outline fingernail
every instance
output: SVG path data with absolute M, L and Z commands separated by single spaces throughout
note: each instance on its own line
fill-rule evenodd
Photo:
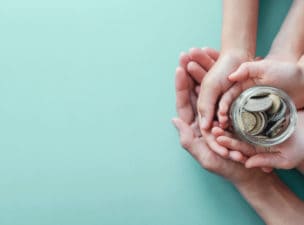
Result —
M 207 128 L 208 124 L 207 123 L 207 119 L 205 117 L 201 117 L 201 121 L 200 124 L 202 129 L 203 129 Z
M 233 73 L 229 75 L 228 78 L 229 79 L 233 79 L 235 76 L 235 74 Z

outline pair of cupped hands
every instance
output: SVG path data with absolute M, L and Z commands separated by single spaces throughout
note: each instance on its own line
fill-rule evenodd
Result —
M 193 48 L 187 53 L 181 53 L 179 62 L 179 66 L 176 70 L 176 105 L 178 117 L 172 120 L 179 132 L 181 145 L 192 154 L 203 167 L 219 174 L 234 182 L 238 182 L 260 172 L 260 170 L 254 169 L 249 172 L 244 168 L 260 168 L 265 172 L 271 172 L 273 168 L 289 169 L 300 166 L 304 158 L 304 138 L 300 137 L 304 134 L 304 114 L 301 110 L 304 106 L 304 55 L 298 60 L 290 59 L 286 56 L 268 55 L 264 59 L 258 58 L 253 59 L 244 54 L 237 51 L 219 52 L 211 48 Z M 294 102 L 298 110 L 298 122 L 294 134 L 282 144 L 272 147 L 271 152 L 267 152 L 263 149 L 238 140 L 234 135 L 227 130 L 228 124 L 228 114 L 231 103 L 245 90 L 255 85 L 269 85 L 284 90 Z

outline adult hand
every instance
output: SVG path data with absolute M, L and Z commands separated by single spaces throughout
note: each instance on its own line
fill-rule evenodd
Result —
M 184 68 L 178 67 L 176 71 L 176 105 L 179 118 L 174 118 L 173 122 L 180 134 L 180 141 L 182 145 L 200 164 L 203 168 L 222 176 L 237 185 L 244 185 L 255 180 L 268 175 L 263 173 L 257 169 L 245 169 L 240 163 L 234 162 L 228 159 L 225 159 L 218 155 L 210 149 L 201 135 L 198 123 L 198 118 L 194 115 L 195 101 L 191 101 L 190 92 L 194 93 L 193 90 L 189 84 L 189 78 Z
M 300 224 L 303 219 L 303 213 L 304 205 L 279 179 L 274 173 L 267 174 L 255 169 L 246 169 L 240 164 L 221 157 L 211 150 L 206 144 L 200 133 L 198 123 L 198 119 L 194 112 L 196 102 L 191 100 L 190 93 L 194 93 L 195 85 L 189 85 L 194 82 L 189 77 L 184 69 L 180 67 L 176 69 L 176 96 L 177 110 L 179 117 L 172 120 L 180 134 L 180 140 L 185 149 L 199 162 L 202 167 L 223 177 L 231 181 L 248 202 L 268 225 L 277 224 Z M 289 218 L 293 218 L 292 222 Z

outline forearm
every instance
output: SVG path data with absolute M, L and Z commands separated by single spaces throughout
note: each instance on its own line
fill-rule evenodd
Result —
M 286 185 L 282 183 L 278 177 L 274 174 L 271 175 L 267 176 L 267 178 L 262 178 L 250 183 L 243 185 L 237 185 L 236 187 L 248 202 L 256 211 L 265 222 L 268 225 L 294 225 L 302 224 L 304 220 L 304 204 L 294 193 L 290 191 Z
M 258 7 L 258 0 L 223 0 L 223 14 L 222 37 L 222 47 L 221 52 L 233 50 L 244 52 L 250 57 L 254 57 L 256 48 L 256 35 L 257 29 Z
M 273 43 L 269 55 L 281 55 L 287 60 L 298 61 L 301 56 L 304 52 L 304 29 L 303 25 L 304 21 L 304 0 L 294 0 L 294 1 L 282 26 Z

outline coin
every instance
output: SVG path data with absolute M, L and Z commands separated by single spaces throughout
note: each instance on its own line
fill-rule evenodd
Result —
M 258 135 L 254 137 L 257 137 L 255 138 L 262 139 L 267 139 L 269 137 L 262 135 Z
M 248 100 L 244 106 L 244 108 L 246 111 L 253 112 L 259 112 L 268 110 L 272 105 L 272 100 L 267 95 L 266 97 L 258 98 L 252 98 L 248 99 Z
M 254 114 L 256 118 L 256 124 L 254 128 L 249 132 L 252 135 L 257 135 L 261 133 L 263 131 L 267 124 L 266 121 L 266 115 L 262 112 L 258 112 L 254 113 Z
M 244 111 L 246 112 L 242 112 L 241 117 L 242 117 L 242 121 L 243 129 L 245 132 L 250 132 L 256 125 L 257 120 L 254 114 L 249 112 Z
M 285 118 L 284 117 L 282 118 L 275 123 L 266 133 L 267 136 L 272 137 L 272 138 L 276 136 L 281 132 L 283 127 L 284 127 Z
M 280 100 L 280 108 L 278 112 L 274 114 L 270 117 L 270 121 L 274 121 L 273 122 L 280 120 L 283 117 L 285 116 L 287 109 L 286 103 L 284 101 Z
M 270 94 L 268 92 L 260 91 L 262 92 L 255 93 L 255 94 L 250 97 L 254 98 L 259 98 L 268 96 Z
M 267 112 L 271 114 L 277 113 L 280 108 L 281 104 L 281 100 L 279 96 L 272 94 L 271 93 L 268 97 L 272 100 L 272 106 L 268 110 Z
M 241 93 L 240 97 L 233 104 L 238 107 L 230 112 L 231 120 L 232 118 L 235 131 L 239 136 L 240 138 L 245 140 L 249 143 L 264 146 L 272 145 L 278 142 L 285 134 L 286 130 L 290 128 L 291 120 L 291 110 L 288 98 L 285 98 L 284 95 L 275 89 L 270 87 L 269 89 L 264 87 L 260 88 L 256 87 L 245 93 Z

